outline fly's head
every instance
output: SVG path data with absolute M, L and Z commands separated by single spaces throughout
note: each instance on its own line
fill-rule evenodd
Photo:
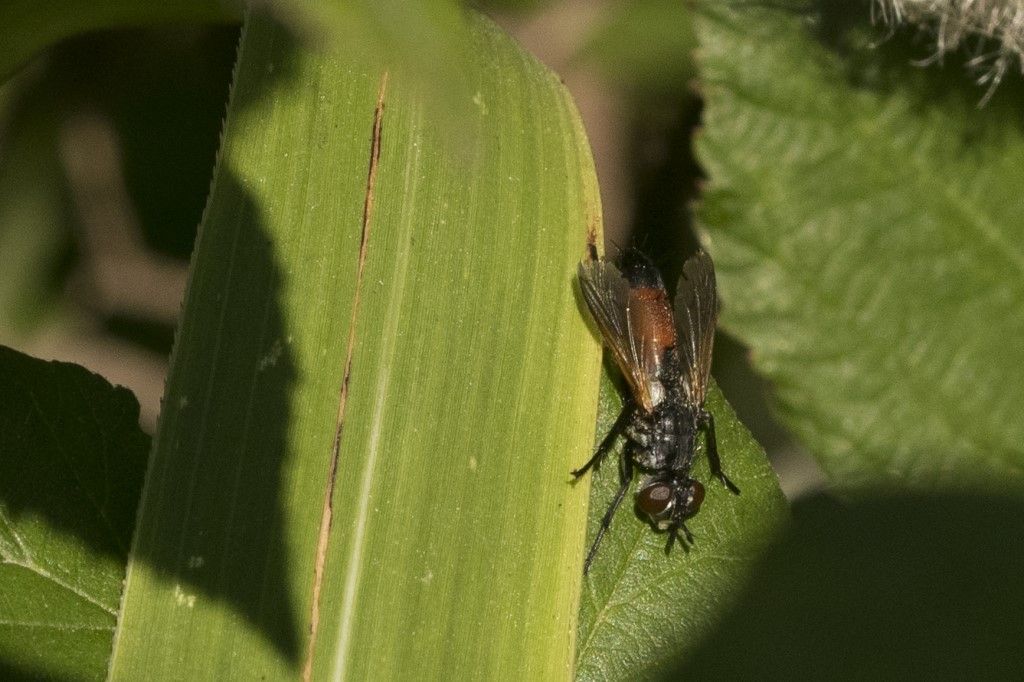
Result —
M 690 478 L 658 477 L 645 482 L 637 493 L 636 502 L 640 510 L 647 515 L 653 525 L 660 530 L 666 530 L 673 524 L 694 516 L 699 510 L 705 495 L 704 486 L 698 481 Z

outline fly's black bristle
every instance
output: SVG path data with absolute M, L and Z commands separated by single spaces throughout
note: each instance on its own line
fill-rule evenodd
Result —
M 632 248 L 624 253 L 622 260 L 622 271 L 632 287 L 639 288 L 659 288 L 664 289 L 664 283 L 660 273 L 651 260 L 639 250 Z

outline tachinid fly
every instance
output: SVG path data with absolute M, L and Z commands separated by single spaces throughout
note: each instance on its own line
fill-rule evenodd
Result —
M 628 490 L 636 467 L 645 475 L 636 494 L 636 504 L 657 530 L 668 531 L 666 553 L 679 538 L 680 529 L 689 544 L 694 539 L 684 522 L 697 513 L 704 498 L 704 486 L 690 475 L 695 459 L 698 432 L 706 432 L 706 450 L 712 474 L 736 495 L 740 491 L 722 471 L 716 440 L 713 415 L 704 408 L 718 309 L 714 268 L 711 258 L 701 250 L 687 260 L 678 284 L 673 312 L 661 274 L 647 257 L 635 250 L 628 250 L 623 258 L 621 270 L 611 263 L 595 257 L 579 265 L 578 274 L 583 296 L 609 350 L 629 385 L 631 395 L 625 400 L 621 414 L 588 462 L 572 473 L 577 480 L 607 453 L 620 433 L 627 439 L 620 458 L 620 487 L 607 511 L 585 561 L 584 572 L 588 572 L 602 538 Z

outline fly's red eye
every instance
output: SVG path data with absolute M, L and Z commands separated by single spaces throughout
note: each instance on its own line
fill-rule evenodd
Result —
M 688 498 L 685 507 L 687 517 L 696 514 L 705 498 L 705 488 L 699 481 L 692 481 L 690 485 Z
M 638 493 L 637 504 L 643 512 L 654 518 L 661 516 L 670 509 L 674 500 L 672 488 L 668 484 L 662 483 L 655 483 L 645 487 Z

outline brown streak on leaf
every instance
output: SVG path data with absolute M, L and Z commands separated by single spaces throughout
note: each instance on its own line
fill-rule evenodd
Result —
M 374 204 L 375 186 L 380 155 L 384 102 L 388 79 L 388 72 L 384 72 L 381 78 L 374 115 L 371 140 L 369 164 L 364 202 L 356 284 L 352 309 L 346 359 L 340 394 L 335 436 L 322 512 L 314 573 L 314 580 L 310 620 L 310 636 L 302 676 L 303 682 L 309 682 L 312 674 L 313 655 L 318 633 L 320 610 L 320 600 L 329 535 L 333 512 L 332 505 L 351 370 L 358 312 Z
M 587 227 L 586 242 L 588 255 L 590 260 L 597 260 L 599 259 L 597 244 L 597 219 L 593 216 L 589 216 L 587 222 Z

